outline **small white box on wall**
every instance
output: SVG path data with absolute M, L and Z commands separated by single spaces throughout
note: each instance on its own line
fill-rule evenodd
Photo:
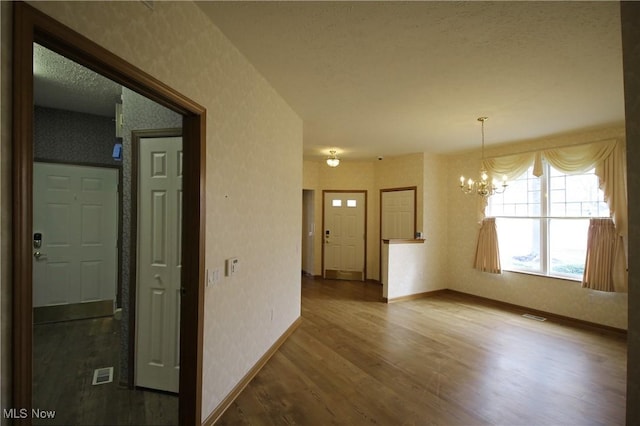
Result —
M 238 270 L 239 262 L 237 258 L 230 258 L 225 261 L 225 275 L 227 276 L 231 276 L 235 274 Z

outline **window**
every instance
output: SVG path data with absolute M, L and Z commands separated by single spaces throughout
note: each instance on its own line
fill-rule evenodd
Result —
M 348 199 L 347 202 L 347 207 L 352 208 L 357 207 L 357 201 L 354 199 Z
M 340 199 L 333 199 L 332 202 L 332 207 L 341 207 L 342 205 L 342 200 Z
M 496 217 L 502 268 L 507 270 L 533 273 L 581 280 L 584 270 L 589 222 L 590 217 L 609 217 L 609 210 L 599 187 L 598 179 L 593 170 L 578 175 L 566 175 L 544 162 L 544 172 L 540 178 L 533 176 L 533 166 L 510 184 L 504 193 L 491 196 L 489 200 L 488 215 Z

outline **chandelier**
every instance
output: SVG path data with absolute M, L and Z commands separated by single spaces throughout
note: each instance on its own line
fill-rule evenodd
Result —
M 340 159 L 338 158 L 336 154 L 336 150 L 329 150 L 330 154 L 326 161 L 327 165 L 330 167 L 337 167 L 340 163 Z
M 497 182 L 494 178 L 490 183 L 488 179 L 488 174 L 484 166 L 484 123 L 489 117 L 479 117 L 477 120 L 481 122 L 482 130 L 482 160 L 480 172 L 480 179 L 475 182 L 472 178 L 467 179 L 463 176 L 460 176 L 460 182 L 459 187 L 464 194 L 476 193 L 481 196 L 485 197 L 504 192 L 508 185 L 506 176 L 503 176 L 502 182 L 499 187 Z

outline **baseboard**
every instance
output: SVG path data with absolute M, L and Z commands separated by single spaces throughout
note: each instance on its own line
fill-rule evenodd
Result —
M 538 310 L 523 306 L 484 297 L 451 289 L 445 289 L 447 293 L 460 295 L 481 301 L 485 303 L 497 306 L 506 310 L 509 310 L 520 314 L 525 313 L 541 316 L 574 326 L 602 331 L 625 337 L 627 336 L 627 330 L 619 328 L 596 323 L 565 316 L 544 311 Z
M 440 289 L 419 293 L 403 296 L 392 298 L 388 298 L 382 297 L 382 301 L 386 303 L 392 303 L 411 300 L 435 296 L 447 292 L 447 289 Z
M 207 426 L 214 425 L 244 389 L 277 351 L 280 347 L 297 328 L 298 328 L 302 321 L 302 317 L 298 317 L 292 324 L 255 364 L 232 390 L 227 396 L 206 419 L 203 424 Z

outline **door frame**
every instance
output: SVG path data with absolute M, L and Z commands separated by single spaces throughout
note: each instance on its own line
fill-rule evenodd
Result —
M 206 109 L 155 78 L 78 33 L 29 5 L 17 1 L 13 6 L 13 62 L 12 66 L 13 92 L 12 176 L 13 196 L 12 226 L 13 266 L 12 276 L 13 304 L 12 320 L 13 342 L 12 376 L 13 406 L 32 410 L 32 364 L 33 346 L 31 234 L 32 230 L 33 202 L 33 43 L 36 42 L 182 115 L 183 119 L 183 158 L 190 166 L 183 177 L 183 189 L 182 284 L 186 292 L 182 299 L 180 351 L 183 367 L 180 371 L 179 424 L 184 425 L 200 425 L 202 408 L 203 317 L 204 313 L 204 258 Z M 31 425 L 30 417 L 17 423 Z
M 325 262 L 325 200 L 327 193 L 360 193 L 364 194 L 364 237 L 363 256 L 364 260 L 363 269 L 363 281 L 367 281 L 367 234 L 368 208 L 368 197 L 367 199 L 368 191 L 366 190 L 322 190 L 322 233 L 321 268 L 321 272 L 323 279 L 325 274 L 325 270 L 324 266 Z
M 380 240 L 379 249 L 379 277 L 380 283 L 382 280 L 382 253 L 383 249 L 382 230 L 382 220 L 383 204 L 382 202 L 383 194 L 387 192 L 393 192 L 406 191 L 413 190 L 414 194 L 414 217 L 413 226 L 414 230 L 413 233 L 415 237 L 417 230 L 417 186 L 411 186 L 409 187 L 400 187 L 394 188 L 380 189 L 380 197 L 379 206 L 380 210 L 379 215 L 379 236 Z
M 139 159 L 140 139 L 145 138 L 182 137 L 183 133 L 181 128 L 165 129 L 137 130 L 132 131 L 131 164 L 131 179 L 130 183 L 131 203 L 131 222 L 130 255 L 130 269 L 129 274 L 130 278 L 129 305 L 129 352 L 128 356 L 129 370 L 128 384 L 129 388 L 135 387 L 135 359 L 137 340 L 136 324 L 137 306 L 137 283 L 138 227 L 138 199 Z

